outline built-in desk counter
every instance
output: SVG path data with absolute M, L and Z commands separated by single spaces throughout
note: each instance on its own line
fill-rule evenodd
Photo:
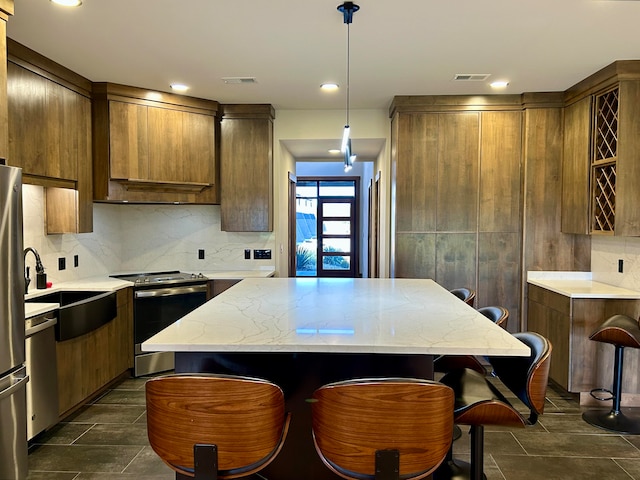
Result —
M 637 319 L 640 313 L 640 292 L 593 281 L 590 272 L 528 272 L 528 330 L 539 332 L 550 340 L 553 346 L 550 374 L 551 379 L 570 392 L 580 393 L 581 403 L 590 404 L 594 402 L 589 393 L 594 387 L 611 389 L 613 377 L 614 346 L 590 341 L 589 336 L 605 320 L 615 314 L 624 314 Z M 640 405 L 640 383 L 637 373 L 640 369 L 640 352 L 626 348 L 623 381 L 623 405 Z M 603 408 L 611 404 L 598 402 Z

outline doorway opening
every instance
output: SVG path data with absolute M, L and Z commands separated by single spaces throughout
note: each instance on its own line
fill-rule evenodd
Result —
M 298 177 L 295 186 L 296 194 L 295 211 L 296 235 L 295 255 L 296 277 L 357 277 L 359 272 L 358 225 L 359 191 L 359 177 Z

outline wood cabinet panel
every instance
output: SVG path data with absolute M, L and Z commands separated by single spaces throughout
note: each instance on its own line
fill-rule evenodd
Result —
M 437 114 L 398 114 L 393 121 L 397 127 L 396 168 L 397 174 L 395 187 L 396 195 L 396 227 L 398 232 L 416 232 L 435 231 L 436 223 L 436 189 L 433 184 L 433 177 L 438 165 L 437 149 L 439 135 Z
M 436 237 L 436 278 L 437 283 L 448 289 L 457 288 L 461 286 L 477 290 L 476 279 L 476 270 L 477 266 L 476 251 L 476 246 L 477 238 L 475 233 L 470 234 L 460 233 L 439 233 Z
M 425 278 L 436 279 L 436 235 L 433 233 L 398 233 L 396 236 L 396 266 L 395 277 L 400 278 Z
M 214 138 L 215 126 L 215 121 L 214 117 L 206 115 L 187 113 L 183 113 L 182 119 L 183 141 L 183 154 L 185 161 L 183 168 L 183 177 L 186 182 L 199 182 L 215 184 L 215 180 L 216 160 Z
M 561 230 L 564 233 L 585 234 L 589 233 L 589 185 L 591 122 L 591 97 L 587 97 L 577 102 L 564 108 L 564 137 L 563 150 Z
M 436 224 L 436 231 L 475 231 L 478 224 L 478 186 L 479 152 L 479 117 L 478 113 L 439 114 L 438 152 L 436 204 L 437 213 Z
M 0 8 L 5 7 L 0 14 L 0 158 L 10 160 L 9 156 L 10 152 L 9 146 L 8 119 L 8 110 L 6 106 L 8 102 L 7 93 L 7 58 L 6 23 L 8 16 L 13 14 L 14 3 L 13 0 L 5 0 Z
M 109 137 L 110 159 L 110 178 L 117 179 L 142 179 L 149 178 L 149 155 L 148 150 L 149 144 L 147 132 L 147 107 L 123 102 L 111 101 L 109 105 L 109 128 L 111 133 Z
M 148 180 L 162 182 L 185 182 L 185 157 L 183 151 L 183 135 L 182 122 L 183 114 L 179 111 L 161 108 L 148 107 L 147 111 L 148 121 L 149 165 L 149 175 Z M 200 174 L 195 167 L 196 175 Z
M 478 285 L 483 287 L 478 288 L 476 299 L 476 307 L 495 305 L 501 305 L 508 309 L 510 313 L 508 324 L 508 331 L 515 332 L 520 330 L 520 285 L 521 271 L 520 267 L 521 249 L 520 234 L 516 232 L 490 232 L 478 234 Z
M 521 177 L 522 147 L 522 123 L 523 113 L 517 112 L 481 112 L 480 158 L 480 183 L 478 228 L 480 232 L 519 232 L 521 227 L 522 183 Z
M 274 111 L 270 105 L 225 105 L 220 127 L 221 132 L 220 157 L 221 211 L 221 230 L 226 231 L 273 231 L 273 123 Z
M 640 210 L 638 206 L 640 202 L 640 189 L 638 185 L 640 181 L 640 163 L 638 159 L 638 151 L 640 151 L 640 80 L 620 81 L 619 87 L 620 91 L 618 129 L 618 151 L 615 193 L 615 235 L 624 236 L 640 236 Z

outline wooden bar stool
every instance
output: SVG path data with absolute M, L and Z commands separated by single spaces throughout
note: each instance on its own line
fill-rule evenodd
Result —
M 522 415 L 483 374 L 471 369 L 458 370 L 448 373 L 440 381 L 453 388 L 455 395 L 454 421 L 459 424 L 469 425 L 471 436 L 471 462 L 469 471 L 458 461 L 448 461 L 434 476 L 437 480 L 470 478 L 476 480 L 485 478 L 483 470 L 484 440 L 484 425 L 494 425 L 523 427 L 535 424 L 544 407 L 552 346 L 545 337 L 533 332 L 520 332 L 513 335 L 531 348 L 530 357 L 488 357 L 494 374 L 529 410 L 528 418 Z
M 613 374 L 613 391 L 600 388 L 591 391 L 591 395 L 598 400 L 613 400 L 612 407 L 609 412 L 598 410 L 591 410 L 583 413 L 582 417 L 587 423 L 606 430 L 629 434 L 640 434 L 640 416 L 629 413 L 625 415 L 621 410 L 622 383 L 623 369 L 624 347 L 640 348 L 640 329 L 638 321 L 625 315 L 618 314 L 607 319 L 589 338 L 594 341 L 613 344 L 615 348 L 615 354 Z M 596 396 L 597 391 L 609 393 L 609 397 Z
M 230 479 L 248 476 L 263 469 L 277 456 L 283 446 L 289 427 L 290 415 L 285 413 L 283 392 L 277 385 L 260 379 L 220 375 L 195 374 L 191 375 L 171 375 L 150 379 L 146 384 L 147 424 L 149 441 L 153 449 L 168 466 L 176 472 L 176 479 L 191 477 L 200 480 Z
M 395 378 L 378 379 L 357 379 L 325 385 L 314 392 L 312 403 L 312 425 L 314 444 L 323 463 L 334 473 L 345 479 L 372 480 L 415 480 L 427 477 L 443 462 L 451 444 L 453 421 L 453 390 L 438 382 L 417 379 Z

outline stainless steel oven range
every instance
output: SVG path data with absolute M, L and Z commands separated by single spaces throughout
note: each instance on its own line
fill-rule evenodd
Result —
M 142 352 L 141 346 L 143 342 L 207 301 L 207 278 L 200 274 L 183 273 L 178 271 L 161 272 L 115 275 L 113 277 L 134 282 L 134 373 L 136 377 L 174 369 L 174 354 L 170 352 Z

